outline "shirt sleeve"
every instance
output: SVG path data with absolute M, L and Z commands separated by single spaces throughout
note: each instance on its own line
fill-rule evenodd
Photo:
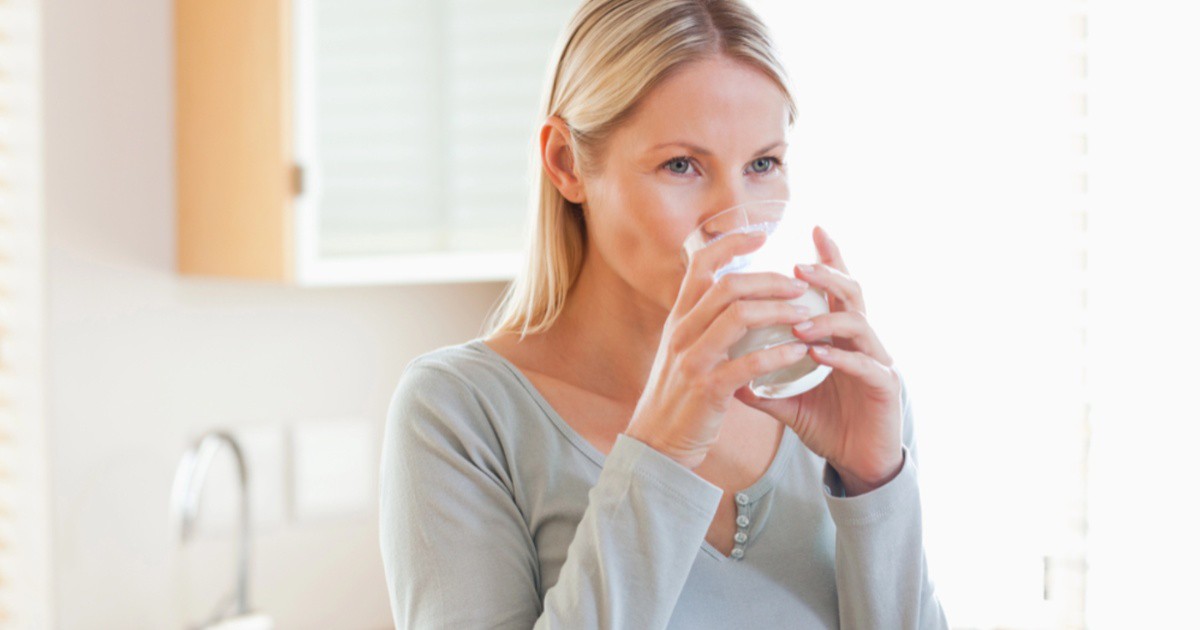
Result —
M 541 599 L 537 554 L 529 528 L 514 498 L 512 475 L 488 415 L 498 408 L 483 401 L 479 391 L 455 373 L 438 367 L 412 365 L 406 370 L 392 398 L 386 420 L 381 461 L 380 544 L 394 620 L 398 628 L 665 628 L 723 494 L 721 489 L 638 440 L 620 433 L 589 496 L 589 501 L 556 582 Z
M 836 528 L 835 556 L 836 584 L 841 628 L 858 630 L 877 629 L 949 630 L 949 624 L 935 592 L 928 570 L 924 551 L 912 411 L 907 389 L 902 380 L 903 458 L 901 472 L 886 484 L 862 495 L 846 498 L 840 477 L 827 462 L 824 471 L 826 501 Z

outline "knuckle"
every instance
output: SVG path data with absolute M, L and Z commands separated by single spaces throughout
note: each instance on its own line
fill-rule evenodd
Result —
M 690 282 L 696 295 L 701 295 L 712 289 L 715 283 L 713 274 L 710 273 L 696 272 L 690 278 L 685 280 L 685 282 Z
M 693 352 L 689 350 L 684 350 L 678 356 L 677 368 L 680 374 L 688 380 L 692 380 L 699 376 L 699 365 Z
M 760 373 L 768 369 L 770 363 L 769 359 L 764 352 L 758 352 L 748 357 L 748 367 L 752 369 L 755 373 Z
M 753 319 L 755 312 L 753 305 L 745 301 L 736 301 L 729 307 L 733 317 L 740 323 L 745 323 Z
M 714 286 L 719 295 L 726 298 L 731 298 L 737 295 L 739 282 L 736 274 L 726 274 L 716 281 Z
M 900 395 L 902 388 L 902 384 L 899 372 L 889 364 L 885 366 L 885 368 L 888 375 L 888 379 L 892 386 L 892 391 L 898 396 Z
M 699 273 L 695 273 L 688 279 L 686 281 L 691 283 L 701 293 L 708 290 L 713 284 L 713 278 L 712 274 Z
M 678 355 L 683 353 L 687 347 L 686 343 L 682 336 L 678 330 L 674 330 L 670 336 L 667 343 L 668 350 L 671 354 Z

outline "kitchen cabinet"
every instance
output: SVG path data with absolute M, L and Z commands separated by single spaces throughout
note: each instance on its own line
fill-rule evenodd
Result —
M 557 38 L 575 3 L 561 0 L 176 0 L 174 5 L 178 270 L 181 274 L 249 279 L 304 286 L 508 280 L 517 272 L 530 202 L 539 106 L 544 77 Z

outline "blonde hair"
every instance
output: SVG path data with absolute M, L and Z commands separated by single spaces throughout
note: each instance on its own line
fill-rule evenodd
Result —
M 545 117 L 560 116 L 570 131 L 574 159 L 582 174 L 598 172 L 608 140 L 654 86 L 690 62 L 722 55 L 750 64 L 770 77 L 785 94 L 791 126 L 797 115 L 790 82 L 778 58 L 768 28 L 742 0 L 584 0 L 560 35 L 542 94 L 540 112 Z M 533 174 L 531 215 L 524 267 L 508 288 L 486 324 L 487 336 L 505 332 L 520 333 L 521 337 L 548 329 L 559 315 L 583 264 L 586 241 L 586 227 L 581 206 L 565 199 L 546 174 L 541 162 L 540 144 L 535 133 L 530 169 Z

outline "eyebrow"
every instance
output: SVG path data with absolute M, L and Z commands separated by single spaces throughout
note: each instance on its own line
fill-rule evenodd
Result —
M 662 148 L 672 146 L 677 146 L 685 148 L 699 155 L 712 155 L 712 152 L 702 147 L 685 142 L 677 141 L 660 144 L 652 147 L 651 151 L 655 151 Z M 756 154 L 760 154 L 765 153 L 779 146 L 786 146 L 786 142 L 778 141 L 757 151 Z

